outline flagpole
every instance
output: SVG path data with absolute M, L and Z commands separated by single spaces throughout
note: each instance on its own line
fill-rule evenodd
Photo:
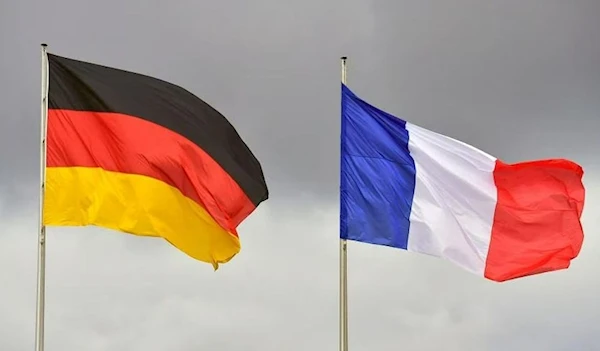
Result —
M 340 272 L 339 271 L 340 279 L 340 301 L 339 311 L 340 315 L 339 336 L 339 351 L 348 351 L 348 315 L 347 292 L 347 243 L 346 239 L 340 239 L 340 266 L 339 264 Z M 341 57 L 341 79 L 343 84 L 346 85 L 346 76 L 347 68 L 346 63 L 347 57 Z
M 46 163 L 46 146 L 47 124 L 48 100 L 48 73 L 49 69 L 48 65 L 47 48 L 47 44 L 41 43 L 41 110 L 40 133 L 40 186 L 39 209 L 38 254 L 37 279 L 36 327 L 35 351 L 43 351 L 44 347 L 44 320 L 45 298 L 45 259 L 46 229 L 43 221 L 45 189 Z

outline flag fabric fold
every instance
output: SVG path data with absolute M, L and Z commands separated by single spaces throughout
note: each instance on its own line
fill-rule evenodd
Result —
M 584 235 L 580 221 L 584 203 L 585 191 L 582 181 L 583 169 L 576 163 L 563 159 L 542 160 L 512 164 L 508 164 L 468 144 L 412 124 L 379 109 L 359 98 L 342 83 L 341 179 L 340 190 L 340 238 L 408 250 L 445 259 L 473 273 L 495 281 L 503 281 L 540 273 L 568 268 L 572 259 L 577 257 L 581 249 Z
M 179 86 L 151 77 L 118 69 L 49 54 L 49 100 L 48 104 L 46 188 L 44 206 L 44 225 L 77 226 L 95 225 L 137 235 L 162 237 L 191 257 L 215 265 L 228 261 L 240 251 L 240 245 L 236 228 L 262 202 L 268 198 L 268 191 L 260 163 L 224 116 L 202 100 Z

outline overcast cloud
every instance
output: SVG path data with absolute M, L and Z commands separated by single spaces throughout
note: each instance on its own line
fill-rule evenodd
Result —
M 600 350 L 600 276 L 597 268 L 600 264 L 600 40 L 600 2 L 596 0 L 479 1 L 321 0 L 144 1 L 0 0 L 0 224 L 0 351 L 34 350 L 40 71 L 39 43 L 47 42 L 52 53 L 149 74 L 186 87 L 226 115 L 262 162 L 272 197 L 241 225 L 242 253 L 215 273 L 210 265 L 196 262 L 161 240 L 139 238 L 96 228 L 52 228 L 48 229 L 46 351 L 81 350 L 97 351 L 220 350 L 338 350 L 338 288 L 339 56 L 349 55 L 349 84 L 356 93 L 381 108 L 421 126 L 458 138 L 509 162 L 552 157 L 570 158 L 584 166 L 587 195 L 583 222 L 586 236 L 583 249 L 569 270 L 535 276 L 499 284 L 484 280 L 441 260 L 388 248 L 349 243 L 350 350 L 539 351 Z

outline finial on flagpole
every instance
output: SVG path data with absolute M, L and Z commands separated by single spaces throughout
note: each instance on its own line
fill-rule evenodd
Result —
M 346 66 L 347 56 L 343 56 L 339 59 L 341 59 L 342 71 L 342 83 L 345 84 L 346 84 Z

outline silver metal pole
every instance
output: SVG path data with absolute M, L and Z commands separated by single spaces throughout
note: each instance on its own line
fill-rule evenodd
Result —
M 48 73 L 49 69 L 48 65 L 47 48 L 47 44 L 41 44 L 41 112 L 40 135 L 40 181 L 39 218 L 38 247 L 37 287 L 36 327 L 36 337 L 35 342 L 36 346 L 35 351 L 43 351 L 44 347 L 44 319 L 45 297 L 45 249 L 46 237 L 45 226 L 43 221 L 45 189 L 46 163 L 46 146 L 47 124 L 48 100 Z
M 340 312 L 340 327 L 339 325 L 340 333 L 340 351 L 348 351 L 348 315 L 347 292 L 347 241 L 344 239 L 340 239 L 340 304 L 339 308 Z M 342 75 L 342 83 L 346 85 L 346 73 L 347 69 L 346 63 L 347 57 L 341 57 Z

